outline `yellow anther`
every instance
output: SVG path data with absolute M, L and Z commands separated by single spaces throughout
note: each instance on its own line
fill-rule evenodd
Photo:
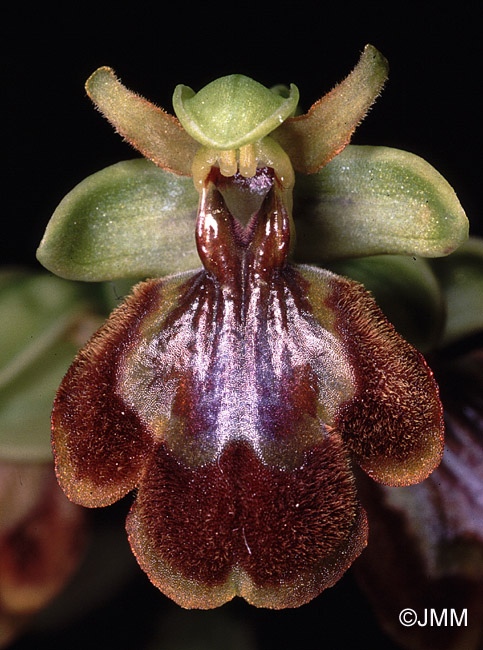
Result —
M 255 176 L 257 167 L 272 167 L 286 195 L 287 206 L 291 207 L 291 192 L 294 182 L 294 172 L 289 158 L 277 142 L 268 136 L 259 141 L 242 146 L 239 150 L 218 150 L 206 147 L 200 147 L 194 157 L 192 168 L 193 179 L 196 189 L 201 192 L 205 184 L 206 179 L 213 166 L 218 166 L 222 175 L 226 177 L 234 176 L 238 170 L 243 177 L 248 178 Z
M 217 159 L 217 151 L 204 147 L 200 147 L 194 157 L 192 165 L 192 173 L 194 185 L 198 192 L 201 192 L 204 186 L 206 178 Z
M 286 190 L 292 190 L 295 181 L 295 177 L 292 165 L 288 156 L 278 143 L 267 135 L 259 144 L 257 154 L 258 166 L 265 166 L 273 168 L 282 186 Z
M 255 154 L 255 150 L 254 145 L 250 143 L 241 147 L 239 150 L 239 171 L 242 176 L 248 178 L 252 177 L 255 175 L 257 167 L 257 160 Z
M 218 157 L 220 171 L 223 176 L 229 177 L 235 175 L 237 171 L 237 167 L 236 150 L 221 150 Z

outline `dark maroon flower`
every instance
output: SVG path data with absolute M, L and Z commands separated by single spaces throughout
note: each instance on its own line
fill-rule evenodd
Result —
M 87 80 L 87 93 L 117 131 L 149 160 L 123 161 L 84 180 L 62 201 L 52 217 L 38 251 L 38 259 L 53 272 L 70 279 L 100 281 L 131 277 L 161 277 L 141 283 L 78 355 L 58 391 L 53 413 L 53 437 L 57 475 L 66 494 L 75 502 L 92 507 L 109 505 L 135 488 L 138 492 L 127 522 L 130 543 L 139 562 L 154 584 L 183 607 L 214 608 L 238 594 L 257 606 L 277 608 L 300 606 L 336 582 L 367 544 L 367 518 L 357 498 L 351 463 L 355 460 L 375 481 L 398 487 L 424 480 L 439 463 L 443 452 L 442 409 L 433 375 L 420 354 L 398 335 L 362 285 L 317 267 L 292 264 L 291 257 L 311 263 L 380 254 L 446 256 L 467 238 L 468 222 L 453 190 L 429 164 L 414 155 L 384 147 L 345 147 L 387 78 L 387 61 L 369 44 L 350 75 L 303 115 L 295 116 L 298 88 L 271 90 L 242 75 L 227 75 L 197 92 L 179 84 L 172 97 L 176 118 L 124 87 L 111 68 L 100 68 Z M 295 249 L 296 223 L 301 244 Z
M 481 647 L 483 611 L 483 395 L 483 351 L 479 349 L 457 358 L 445 358 L 444 352 L 440 353 L 436 369 L 445 406 L 446 446 L 441 464 L 424 483 L 397 490 L 376 485 L 359 476 L 358 485 L 364 505 L 367 509 L 371 530 L 371 544 L 355 565 L 356 574 L 383 627 L 403 647 L 412 650 L 423 650 L 430 647 L 440 650 L 475 649 Z M 409 607 L 415 612 L 421 624 L 401 625 L 399 613 Z M 432 622 L 432 615 L 443 621 L 439 625 Z
M 48 604 L 62 589 L 78 566 L 85 548 L 85 519 L 83 510 L 67 500 L 57 484 L 51 463 L 4 462 L 0 463 L 0 647 L 6 646 L 32 616 Z
M 291 222 L 279 180 L 271 168 L 261 168 L 246 182 L 269 187 L 261 207 L 244 229 L 231 215 L 218 188 L 226 183 L 215 166 L 207 176 L 201 197 L 195 238 L 204 269 L 141 283 L 79 354 L 59 389 L 53 412 L 53 437 L 58 478 L 69 498 L 89 507 L 109 505 L 133 489 L 139 490 L 126 526 L 137 559 L 154 584 L 184 607 L 214 608 L 239 594 L 255 605 L 276 608 L 302 605 L 336 582 L 366 545 L 367 527 L 365 514 L 358 502 L 350 462 L 351 455 L 372 478 L 388 485 L 401 486 L 423 480 L 439 463 L 443 449 L 442 416 L 436 383 L 421 355 L 398 335 L 361 285 L 321 269 L 287 263 L 291 245 Z

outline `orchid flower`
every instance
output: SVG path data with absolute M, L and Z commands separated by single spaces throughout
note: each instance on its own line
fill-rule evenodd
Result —
M 120 134 L 149 160 L 124 161 L 90 176 L 67 195 L 54 214 L 38 251 L 38 259 L 51 271 L 68 279 L 97 281 L 140 276 L 156 278 L 141 282 L 79 353 L 57 392 L 52 418 L 53 444 L 58 479 L 69 499 L 88 507 L 108 506 L 136 488 L 137 493 L 127 521 L 128 540 L 139 563 L 160 590 L 185 608 L 213 608 L 239 595 L 258 607 L 299 607 L 336 582 L 367 545 L 366 514 L 358 501 L 351 465 L 355 461 L 375 481 L 394 487 L 423 481 L 440 462 L 443 449 L 442 409 L 433 375 L 420 353 L 398 334 L 362 285 L 314 265 L 332 260 L 382 254 L 446 256 L 467 238 L 467 219 L 451 187 L 429 164 L 412 154 L 383 147 L 348 146 L 353 131 L 380 92 L 387 76 L 387 62 L 375 48 L 367 46 L 352 73 L 304 114 L 295 116 L 298 88 L 270 90 L 240 74 L 213 81 L 197 93 L 185 86 L 176 87 L 173 99 L 175 118 L 124 87 L 109 68 L 99 68 L 87 82 L 87 93 Z
M 4 648 L 25 629 L 30 620 L 62 591 L 80 565 L 87 543 L 85 510 L 69 501 L 59 487 L 54 475 L 51 448 L 48 434 L 50 410 L 57 386 L 77 349 L 99 325 L 98 318 L 94 321 L 85 296 L 78 283 L 70 283 L 53 276 L 35 274 L 18 268 L 0 268 L 0 440 L 0 648 Z

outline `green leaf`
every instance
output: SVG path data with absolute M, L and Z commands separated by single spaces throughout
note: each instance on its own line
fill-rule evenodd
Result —
M 446 258 L 431 261 L 432 268 L 441 284 L 446 302 L 447 310 L 447 316 L 445 329 L 443 337 L 443 343 L 450 343 L 483 330 L 483 239 L 472 237 L 450 256 Z
M 288 99 L 268 89 L 261 84 L 244 75 L 234 74 L 217 79 L 206 86 L 197 93 L 187 86 L 178 85 L 174 91 L 173 104 L 176 115 L 185 129 L 195 140 L 208 147 L 226 150 L 235 149 L 263 138 L 276 128 L 295 111 L 299 96 L 298 89 L 292 83 Z
M 183 175 L 190 175 L 193 158 L 199 146 L 181 126 L 176 118 L 128 89 L 117 79 L 113 70 L 107 67 L 101 67 L 93 73 L 86 83 L 86 91 L 97 107 L 123 137 L 146 157 L 164 169 Z
M 296 221 L 298 248 L 295 253 L 301 261 L 312 262 L 381 254 L 395 254 L 434 257 L 447 255 L 464 242 L 468 235 L 468 221 L 454 191 L 445 179 L 429 164 L 414 154 L 386 147 L 349 146 L 323 169 L 310 177 L 297 176 L 294 192 L 294 216 Z
M 50 414 L 55 393 L 78 348 L 82 345 L 98 324 L 88 309 L 83 288 L 51 276 L 37 276 L 29 274 L 8 272 L 0 274 L 0 310 L 2 316 L 0 326 L 0 458 L 15 461 L 51 461 L 50 428 Z M 8 282 L 1 281 L 6 277 Z
M 73 189 L 62 201 L 51 218 L 37 253 L 37 258 L 49 270 L 62 277 L 75 280 L 100 281 L 131 277 L 161 276 L 198 267 L 200 263 L 195 244 L 195 225 L 199 196 L 190 178 L 180 177 L 159 168 L 147 160 L 139 159 L 115 164 L 88 177 Z
M 295 170 L 305 174 L 312 174 L 325 165 L 348 144 L 353 133 L 381 91 L 387 78 L 388 66 L 386 59 L 372 45 L 367 45 L 364 50 L 357 65 L 347 78 L 313 105 L 306 114 L 288 119 L 277 129 L 272 134 L 289 156 Z
M 339 274 L 344 275 L 363 284 L 373 295 L 376 301 L 390 322 L 395 326 L 399 333 L 422 352 L 428 352 L 436 347 L 441 337 L 445 315 L 443 295 L 439 284 L 428 262 L 424 259 L 400 256 L 384 255 L 336 262 L 329 265 L 330 269 Z

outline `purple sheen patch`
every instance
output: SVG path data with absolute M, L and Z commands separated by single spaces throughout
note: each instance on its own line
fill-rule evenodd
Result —
M 245 440 L 263 462 L 284 467 L 297 467 L 305 449 L 318 444 L 334 423 L 337 406 L 351 397 L 354 389 L 353 373 L 343 346 L 331 327 L 335 316 L 324 304 L 332 274 L 322 271 L 318 278 L 318 317 L 314 317 L 313 306 L 306 297 L 311 285 L 296 268 L 286 264 L 290 238 L 290 220 L 275 185 L 264 201 L 260 214 L 241 235 L 214 184 L 210 179 L 202 197 L 197 232 L 198 248 L 206 269 L 188 279 L 184 286 L 177 285 L 178 295 L 169 302 L 170 310 L 163 308 L 149 315 L 140 326 L 138 343 L 128 349 L 120 364 L 118 391 L 125 403 L 131 406 L 156 439 L 165 442 L 168 449 L 187 465 L 194 466 L 215 461 L 230 442 Z M 160 285 L 159 305 L 165 305 L 164 285 Z
M 186 282 L 177 304 L 171 311 L 152 315 L 141 325 L 139 343 L 128 350 L 120 365 L 119 392 L 125 403 L 130 405 L 157 440 L 165 441 L 169 449 L 186 464 L 194 466 L 215 460 L 230 441 L 246 440 L 264 462 L 286 467 L 296 467 L 305 449 L 318 443 L 328 427 L 333 426 L 337 406 L 353 394 L 353 374 L 340 341 L 314 318 L 306 298 L 307 284 L 295 268 L 287 267 L 274 276 L 270 282 L 247 282 L 244 291 L 226 298 L 220 285 L 207 273 L 197 274 Z
M 238 594 L 259 607 L 279 608 L 300 606 L 336 582 L 365 546 L 367 534 L 365 516 L 356 499 L 354 483 L 343 446 L 337 436 L 326 435 L 317 446 L 307 451 L 300 466 L 292 470 L 271 467 L 260 462 L 250 445 L 244 442 L 233 442 L 226 446 L 218 460 L 202 467 L 187 467 L 161 444 L 143 478 L 127 524 L 130 543 L 139 562 L 154 584 L 183 607 L 204 609 L 219 606 Z

